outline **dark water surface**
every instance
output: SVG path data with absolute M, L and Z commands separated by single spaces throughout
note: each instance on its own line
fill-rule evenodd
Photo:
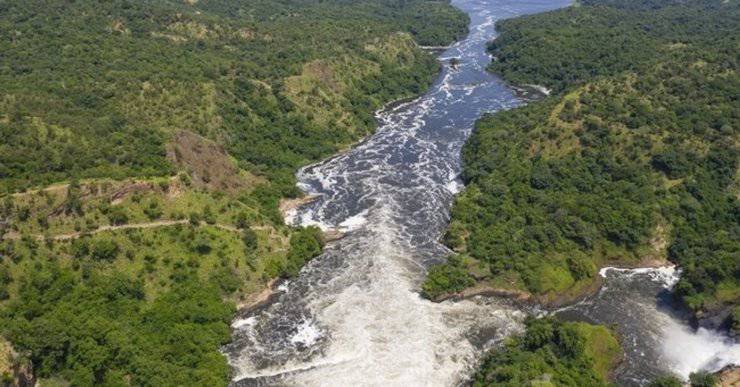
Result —
M 383 386 L 451 386 L 466 380 L 483 351 L 513 333 L 521 331 L 524 312 L 498 299 L 482 299 L 434 304 L 419 297 L 418 290 L 428 266 L 442 261 L 449 251 L 437 242 L 449 221 L 449 206 L 460 188 L 460 150 L 477 119 L 484 113 L 511 108 L 523 103 L 503 81 L 484 70 L 490 61 L 485 44 L 496 36 L 494 23 L 498 20 L 567 6 L 571 0 L 454 0 L 454 4 L 471 16 L 470 35 L 439 55 L 445 66 L 439 78 L 426 94 L 417 99 L 378 114 L 379 126 L 377 133 L 351 151 L 298 172 L 301 189 L 320 198 L 297 211 L 289 222 L 345 231 L 346 237 L 327 246 L 324 253 L 309 263 L 294 280 L 281 286 L 275 301 L 262 310 L 242 315 L 234 322 L 234 342 L 223 349 L 234 369 L 234 385 Z M 585 303 L 563 313 L 571 317 L 599 319 L 605 311 L 591 310 Z M 651 373 L 626 365 L 624 375 Z M 453 56 L 461 62 L 455 69 L 446 65 Z

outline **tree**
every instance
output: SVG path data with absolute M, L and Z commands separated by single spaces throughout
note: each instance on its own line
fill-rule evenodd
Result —
M 714 387 L 717 385 L 718 381 L 716 376 L 706 371 L 698 371 L 690 374 L 689 379 L 691 387 Z
M 242 240 L 246 249 L 249 251 L 255 251 L 258 247 L 258 239 L 257 235 L 251 228 L 247 227 L 242 230 Z
M 663 376 L 656 379 L 649 383 L 647 387 L 682 387 L 683 383 L 677 378 L 673 376 Z
M 118 205 L 116 206 L 112 206 L 108 211 L 107 216 L 111 224 L 115 225 L 119 225 L 127 223 L 129 219 L 127 210 L 122 206 Z
M 96 239 L 92 242 L 91 255 L 93 259 L 99 260 L 110 261 L 115 259 L 118 255 L 120 251 L 119 245 L 115 241 L 111 239 L 105 238 Z

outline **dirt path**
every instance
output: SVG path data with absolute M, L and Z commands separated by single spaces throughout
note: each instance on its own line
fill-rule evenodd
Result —
M 126 229 L 141 229 L 163 227 L 189 223 L 189 220 L 184 219 L 182 220 L 163 220 L 141 223 L 134 223 L 118 225 L 106 225 L 90 231 L 84 231 L 61 234 L 54 235 L 50 237 L 52 240 L 59 241 L 75 239 L 85 235 L 91 235 L 103 232 L 114 231 Z M 232 225 L 224 224 L 209 224 L 205 222 L 200 222 L 200 226 L 212 226 L 223 230 L 238 233 L 242 230 Z M 21 238 L 21 234 L 14 232 L 10 232 L 2 237 L 2 239 L 9 239 L 16 240 Z M 252 226 L 251 229 L 256 230 L 264 230 L 272 228 L 268 226 Z M 32 236 L 38 240 L 45 240 L 47 236 L 37 234 Z

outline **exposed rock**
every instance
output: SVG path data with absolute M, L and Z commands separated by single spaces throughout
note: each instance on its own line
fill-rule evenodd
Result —
M 444 294 L 434 299 L 433 301 L 438 302 L 450 299 L 458 300 L 467 299 L 477 296 L 500 297 L 522 302 L 528 302 L 532 300 L 532 296 L 530 293 L 523 291 L 499 288 L 495 288 L 484 284 L 479 284 L 472 287 L 464 289 L 461 292 Z
M 286 219 L 286 223 L 291 223 L 288 221 L 294 214 L 295 210 L 300 207 L 304 205 L 312 202 L 319 197 L 315 195 L 306 195 L 301 197 L 292 199 L 281 199 L 279 205 L 279 209 L 284 219 Z
M 718 377 L 718 386 L 723 387 L 740 387 L 740 365 L 729 365 L 714 374 Z
M 731 318 L 733 307 L 732 305 L 724 305 L 724 306 L 715 308 L 705 311 L 698 312 L 695 317 L 695 326 L 713 330 L 727 330 L 732 336 L 732 332 L 730 328 L 731 322 Z
M 18 354 L 8 342 L 0 337 L 0 385 L 11 387 L 35 387 L 36 381 L 33 371 L 32 365 L 29 361 Z

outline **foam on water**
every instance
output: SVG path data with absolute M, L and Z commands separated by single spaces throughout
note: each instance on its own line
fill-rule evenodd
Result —
M 344 231 L 346 236 L 327 245 L 323 254 L 308 263 L 297 277 L 279 287 L 268 305 L 255 311 L 243 311 L 234 323 L 233 342 L 222 348 L 235 372 L 233 385 L 370 386 L 446 386 L 458 384 L 468 376 L 483 352 L 510 334 L 521 331 L 524 313 L 498 299 L 484 298 L 454 302 L 433 303 L 420 297 L 420 285 L 430 265 L 442 262 L 450 252 L 438 242 L 449 222 L 449 210 L 454 194 L 460 190 L 460 151 L 475 122 L 483 113 L 515 107 L 522 103 L 500 79 L 485 70 L 490 60 L 486 52 L 486 43 L 495 36 L 494 23 L 499 19 L 566 6 L 571 0 L 457 0 L 453 3 L 470 14 L 472 23 L 469 37 L 451 46 L 441 57 L 461 59 L 456 70 L 445 66 L 439 79 L 423 97 L 377 112 L 378 132 L 349 151 L 298 171 L 299 188 L 318 198 L 288 214 L 286 222 Z M 595 298 L 560 313 L 579 313 L 581 319 L 598 320 L 624 312 L 633 330 L 645 329 L 647 336 L 623 335 L 633 343 L 620 380 L 643 380 L 648 372 L 641 362 L 631 361 L 641 354 L 660 362 L 655 369 L 692 368 L 696 363 L 670 362 L 658 351 L 660 340 L 669 336 L 662 328 L 653 296 L 671 286 L 677 270 L 669 268 L 649 271 L 602 270 L 608 287 Z M 702 357 L 701 364 L 724 361 L 715 351 Z M 624 282 L 644 279 L 654 287 L 642 289 Z
M 358 228 L 363 225 L 367 222 L 366 216 L 370 210 L 366 209 L 357 214 L 350 217 L 343 221 L 339 225 L 339 230 L 345 232 L 351 231 Z
M 614 272 L 619 273 L 624 277 L 632 277 L 638 275 L 647 275 L 650 280 L 661 284 L 666 289 L 672 289 L 674 285 L 678 282 L 682 271 L 674 265 L 652 268 L 627 268 L 605 267 L 599 270 L 599 274 L 601 277 L 606 278 L 608 272 Z
M 297 344 L 301 344 L 305 346 L 310 346 L 317 342 L 321 335 L 321 331 L 309 320 L 305 320 L 299 327 L 297 333 L 290 339 L 292 343 Z
M 252 326 L 256 323 L 257 319 L 254 317 L 250 317 L 246 318 L 243 318 L 237 319 L 232 322 L 231 327 L 235 329 L 243 328 L 247 326 Z
M 683 378 L 688 379 L 689 374 L 698 370 L 705 370 L 711 372 L 717 371 L 730 364 L 740 364 L 740 344 L 717 332 L 701 328 L 696 331 L 691 330 L 690 328 L 671 319 L 665 319 L 664 338 L 661 347 L 662 352 L 671 371 Z
M 630 269 L 607 267 L 599 271 L 605 283 L 597 294 L 577 304 L 557 311 L 562 317 L 615 326 L 621 337 L 622 346 L 626 353 L 625 360 L 618 370 L 617 379 L 619 385 L 640 386 L 662 374 L 673 373 L 685 379 L 690 373 L 700 370 L 715 371 L 731 364 L 740 364 L 740 344 L 720 333 L 701 328 L 696 331 L 686 324 L 687 316 L 674 306 L 669 292 L 679 280 L 681 271 L 674 266 Z

